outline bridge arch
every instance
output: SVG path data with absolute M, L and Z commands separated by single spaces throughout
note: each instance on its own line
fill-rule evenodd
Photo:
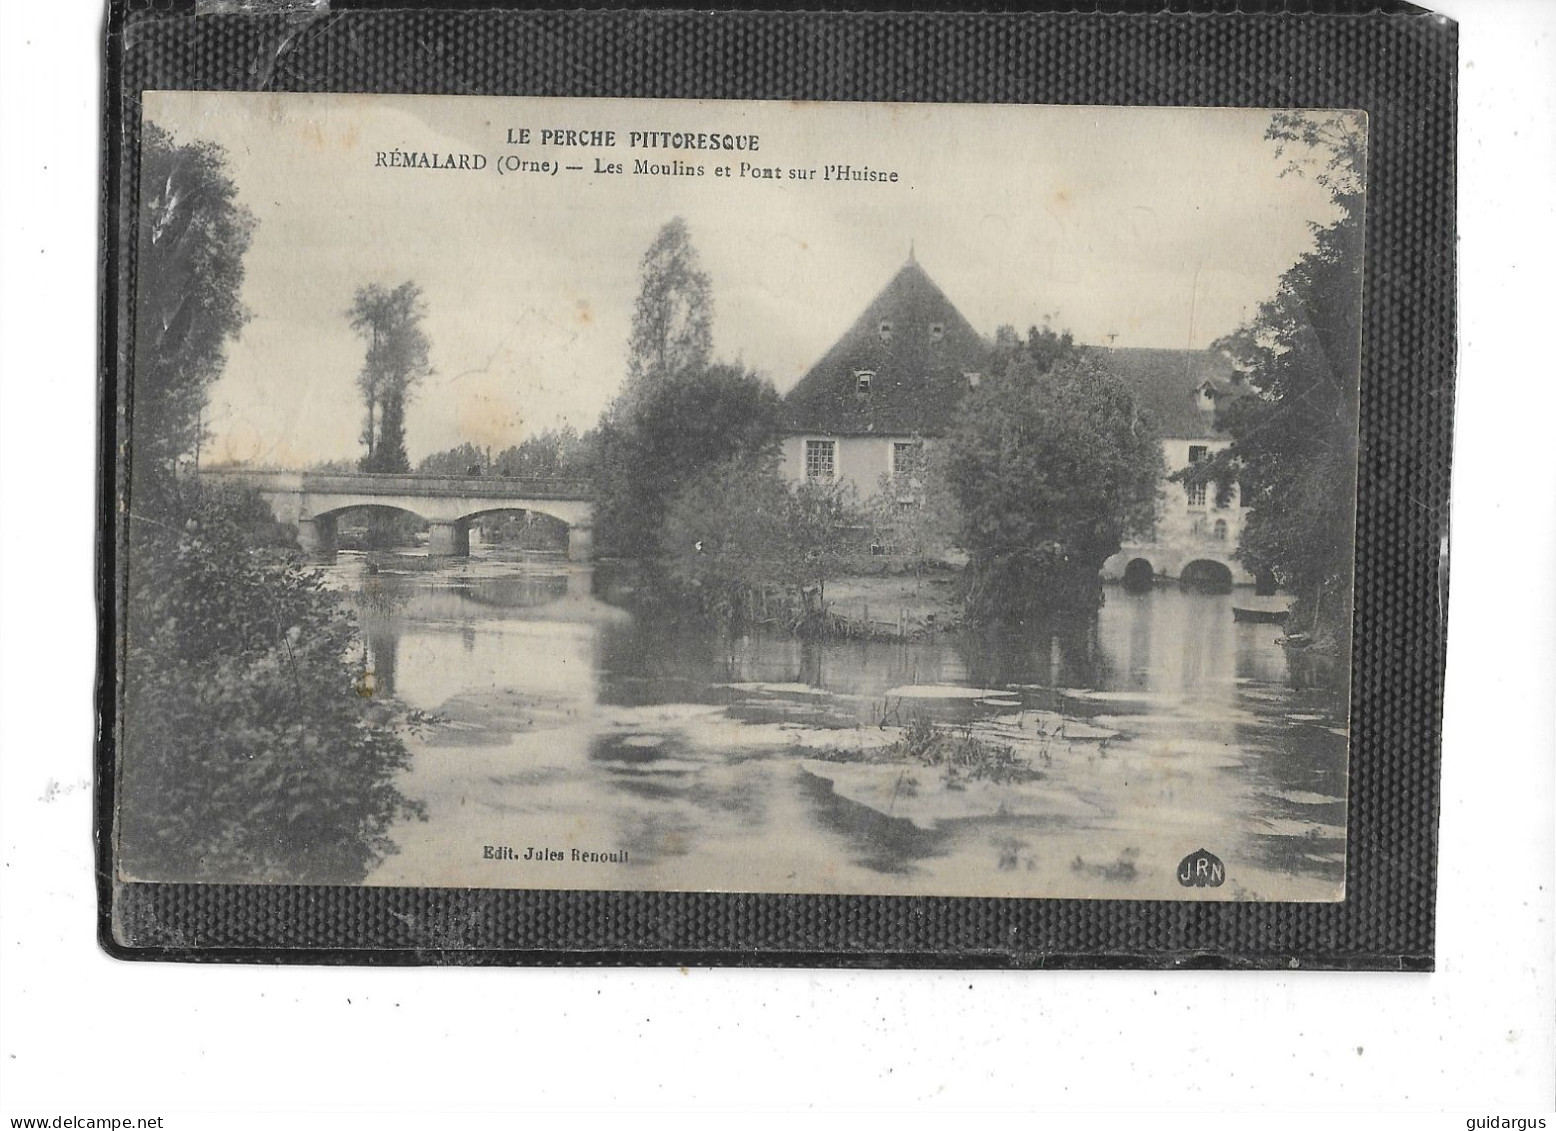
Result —
M 1121 580 L 1126 591 L 1133 593 L 1141 593 L 1150 591 L 1154 584 L 1155 570 L 1151 562 L 1144 557 L 1134 557 L 1126 563 Z
M 487 507 L 461 516 L 458 521 L 468 528 L 478 526 L 483 518 L 504 515 L 522 515 L 543 519 L 560 528 L 563 542 L 572 556 L 573 543 L 576 538 L 585 537 L 575 514 L 573 521 L 555 512 L 563 508 L 552 508 L 531 503 L 527 505 L 508 504 Z
M 357 516 L 366 516 L 367 535 L 362 547 L 369 549 L 382 549 L 401 544 L 413 531 L 402 526 L 386 541 L 379 542 L 389 524 L 388 520 L 403 518 L 410 519 L 415 532 L 427 527 L 428 520 L 425 515 L 405 506 L 374 500 L 353 503 L 322 512 L 317 511 L 311 516 L 309 536 L 305 541 L 303 521 L 299 521 L 299 541 L 309 543 L 303 546 L 312 553 L 321 556 L 332 555 L 341 543 L 342 524 Z
M 491 515 L 509 513 L 525 513 L 543 515 L 568 526 L 573 525 L 576 520 L 576 514 L 570 518 L 563 507 L 549 507 L 542 501 L 518 501 L 499 503 L 495 505 L 484 505 L 477 509 L 460 514 L 459 521 L 472 521 Z
M 1231 569 L 1223 562 L 1202 558 L 1197 558 L 1186 563 L 1182 568 L 1179 575 L 1180 583 L 1184 588 L 1200 592 L 1219 594 L 1232 592 L 1234 577 Z
M 333 519 L 338 523 L 341 516 L 360 511 L 407 515 L 421 522 L 429 522 L 427 516 L 404 506 L 376 501 L 369 502 L 354 502 L 335 507 L 327 511 L 315 511 L 311 517 L 316 521 L 323 519 Z

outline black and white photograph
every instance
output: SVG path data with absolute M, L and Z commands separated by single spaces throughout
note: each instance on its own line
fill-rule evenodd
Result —
M 1542 329 L 1556 272 L 1556 13 L 1538 0 L 1133 1 L 855 10 L 788 5 L 563 7 L 482 0 L 71 0 L 0 5 L 0 1125 L 229 1131 L 633 1122 L 634 1126 L 995 1126 L 1045 1114 L 1095 1129 L 1550 1127 L 1556 1082 L 1553 945 L 1556 495 Z
M 117 867 L 131 881 L 1324 902 L 1343 899 L 1366 116 L 1341 110 L 1029 107 L 151 92 L 144 99 L 132 378 Z

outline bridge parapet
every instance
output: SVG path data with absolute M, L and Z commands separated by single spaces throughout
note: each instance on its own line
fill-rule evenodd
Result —
M 594 484 L 588 479 L 560 477 L 448 476 L 408 473 L 322 472 L 249 468 L 202 469 L 201 476 L 249 483 L 257 487 L 314 494 L 330 494 L 437 497 L 478 496 L 489 498 L 544 499 L 586 501 L 594 499 Z
M 592 558 L 593 484 L 585 479 L 550 477 L 448 476 L 328 472 L 307 472 L 244 468 L 202 469 L 202 479 L 247 484 L 269 503 L 278 520 L 296 525 L 302 548 L 321 557 L 333 557 L 339 514 L 358 507 L 384 507 L 412 513 L 429 524 L 429 553 L 442 556 L 465 556 L 469 551 L 469 530 L 481 515 L 497 511 L 520 510 L 550 515 L 568 526 L 569 556 L 577 561 Z

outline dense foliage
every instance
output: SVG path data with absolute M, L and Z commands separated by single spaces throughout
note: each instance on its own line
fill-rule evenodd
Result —
M 632 558 L 652 566 L 666 553 L 664 522 L 671 503 L 708 467 L 741 463 L 765 467 L 777 448 L 782 402 L 769 382 L 742 367 L 711 362 L 712 302 L 709 278 L 701 269 L 685 222 L 677 217 L 664 225 L 644 257 L 622 392 L 607 411 L 598 429 L 582 439 L 559 435 L 554 466 L 579 468 L 593 479 L 596 493 L 595 534 L 597 547 L 604 554 Z M 551 466 L 547 451 L 523 451 L 528 467 Z
M 597 435 L 593 430 L 581 435 L 570 425 L 544 430 L 503 451 L 493 459 L 494 473 L 505 476 L 538 477 L 589 478 L 594 470 Z
M 461 476 L 486 473 L 489 461 L 489 452 L 468 441 L 449 449 L 426 456 L 417 465 L 415 470 L 419 474 L 443 476 Z
M 774 460 L 738 456 L 703 467 L 692 476 L 668 507 L 661 532 L 661 572 L 679 596 L 717 620 L 734 625 L 754 618 L 752 604 L 763 593 L 787 586 L 790 569 L 789 523 L 792 498 Z
M 868 524 L 852 484 L 843 481 L 807 479 L 791 487 L 787 536 L 789 549 L 790 576 L 801 590 L 813 590 L 818 608 L 825 608 L 827 582 L 845 572 L 849 564 L 859 553 L 861 537 Z
M 879 477 L 875 494 L 867 502 L 868 517 L 874 538 L 889 555 L 913 568 L 917 580 L 921 581 L 925 568 L 944 559 L 950 549 L 958 544 L 964 519 L 959 501 L 950 487 L 948 472 L 949 450 L 944 442 L 920 442 L 915 444 L 911 470 Z
M 207 496 L 192 488 L 158 520 L 133 522 L 130 534 L 129 634 L 125 665 L 125 748 L 120 829 L 123 867 L 132 876 L 202 881 L 357 882 L 392 848 L 385 832 L 395 820 L 418 812 L 391 784 L 409 759 L 392 708 L 359 695 L 362 654 L 354 623 L 338 595 L 323 588 L 319 574 L 273 546 L 281 540 L 264 504 L 249 496 Z
M 202 439 L 203 413 L 208 389 L 222 371 L 228 341 L 237 336 L 249 316 L 239 299 L 245 255 L 254 223 L 252 215 L 236 201 L 236 190 L 226 171 L 224 150 L 211 142 L 177 145 L 167 132 L 148 121 L 142 136 L 141 162 L 142 192 L 137 245 L 137 286 L 131 462 L 132 495 L 155 495 L 167 488 L 179 460 L 196 455 Z
M 391 783 L 408 758 L 394 708 L 358 694 L 363 654 L 343 600 L 296 560 L 295 531 L 277 524 L 267 505 L 250 492 L 207 489 L 180 468 L 197 451 L 208 391 L 245 316 L 237 299 L 251 219 L 239 203 L 219 148 L 202 143 L 180 145 L 148 123 L 143 152 L 144 185 L 136 301 L 136 355 L 130 411 L 134 458 L 131 504 L 126 514 L 127 585 L 118 835 L 122 866 L 129 875 L 172 880 L 272 880 L 354 883 L 392 848 L 385 834 L 392 821 L 416 813 Z
M 1312 176 L 1330 190 L 1339 216 L 1330 224 L 1314 229 L 1314 246 L 1282 276 L 1276 294 L 1260 306 L 1256 318 L 1217 345 L 1230 351 L 1256 394 L 1231 400 L 1218 415 L 1218 425 L 1233 437 L 1233 443 L 1184 478 L 1228 484 L 1240 481 L 1243 504 L 1251 508 L 1237 553 L 1252 572 L 1268 571 L 1297 598 L 1288 627 L 1308 632 L 1332 648 L 1349 638 L 1354 544 L 1363 240 L 1364 140 L 1360 119 L 1345 113 L 1288 112 L 1277 115 L 1268 133 L 1293 172 Z
M 1101 603 L 1099 571 L 1106 558 L 1118 551 L 1125 533 L 1151 523 L 1162 459 L 1158 439 L 1140 416 L 1129 390 L 1114 376 L 1071 347 L 1047 369 L 1027 351 L 1018 351 L 1003 371 L 994 373 L 963 400 L 949 438 L 948 478 L 963 511 L 962 547 L 968 552 L 967 613 L 973 620 L 1091 612 Z
M 391 289 L 375 283 L 359 288 L 347 316 L 353 329 L 364 339 L 368 348 L 358 382 L 366 407 L 362 440 L 368 450 L 359 463 L 362 470 L 372 472 L 404 472 L 411 469 L 405 447 L 405 409 L 415 384 L 431 372 L 428 340 L 421 326 L 427 309 L 419 287 L 410 281 Z
M 772 385 L 754 373 L 729 365 L 716 364 L 684 370 L 656 381 L 627 410 L 611 413 L 599 429 L 595 474 L 596 503 L 595 528 L 596 544 L 603 553 L 646 560 L 657 558 L 661 551 L 661 528 L 670 503 L 706 467 L 740 457 L 758 463 L 775 451 L 782 403 Z
M 426 456 L 417 464 L 416 471 L 421 474 L 450 476 L 491 475 L 506 477 L 588 478 L 593 472 L 596 433 L 592 432 L 581 435 L 569 425 L 533 433 L 518 445 L 513 445 L 493 455 L 490 448 L 483 449 L 467 441 L 449 449 Z
M 700 469 L 668 506 L 662 528 L 660 570 L 667 584 L 706 613 L 731 625 L 753 619 L 753 603 L 772 596 L 799 621 L 824 608 L 826 583 L 843 572 L 858 553 L 867 521 L 851 486 L 833 481 L 792 483 L 784 480 L 775 457 L 737 456 Z

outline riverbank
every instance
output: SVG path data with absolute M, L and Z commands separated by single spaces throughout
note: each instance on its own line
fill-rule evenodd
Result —
M 963 615 L 959 591 L 960 571 L 947 566 L 928 568 L 919 573 L 909 571 L 843 576 L 827 582 L 825 609 L 828 632 L 847 637 L 903 639 L 921 639 L 958 628 Z

